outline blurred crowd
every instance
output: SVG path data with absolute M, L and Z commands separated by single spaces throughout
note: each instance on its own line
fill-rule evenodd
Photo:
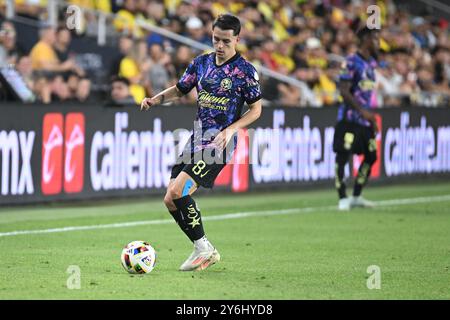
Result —
M 368 20 L 367 7 L 375 3 L 381 10 L 381 36 L 377 88 L 379 104 L 397 106 L 407 103 L 429 106 L 449 104 L 450 88 L 450 45 L 448 21 L 427 16 L 414 16 L 396 7 L 394 1 L 336 0 L 307 1 L 303 0 L 253 0 L 241 1 L 219 0 L 214 1 L 186 0 L 71 0 L 66 3 L 109 14 L 114 12 L 115 16 L 110 22 L 110 26 L 119 39 L 117 43 L 117 55 L 114 59 L 108 83 L 111 89 L 109 97 L 112 101 L 119 99 L 114 93 L 114 86 L 127 88 L 121 94 L 120 99 L 139 103 L 143 97 L 152 95 L 175 83 L 192 59 L 202 52 L 176 42 L 139 26 L 139 21 L 158 26 L 210 46 L 212 23 L 219 14 L 229 12 L 239 16 L 242 23 L 241 40 L 237 49 L 252 63 L 266 67 L 281 74 L 303 81 L 320 106 L 333 105 L 340 102 L 336 81 L 342 66 L 343 58 L 357 50 L 358 46 L 354 31 Z M 14 25 L 6 21 L 1 25 L 0 42 L 0 63 L 14 65 L 27 82 L 39 101 L 45 102 L 73 100 L 82 102 L 92 99 L 91 82 L 68 50 L 72 34 L 63 24 L 56 29 L 49 26 L 42 26 L 39 32 L 39 39 L 30 52 L 24 52 L 17 46 Z M 262 77 L 263 95 L 265 99 L 274 103 L 290 106 L 301 106 L 303 90 L 272 78 Z M 45 18 L 45 2 L 21 0 L 16 2 L 16 10 L 23 15 Z M 87 35 L 97 20 L 90 10 L 85 12 L 84 31 Z M 195 102 L 195 93 L 190 93 L 182 102 Z M 0 0 L 0 14 L 5 11 L 4 0 Z
M 6 21 L 1 24 L 1 29 L 4 33 L 2 37 L 3 53 L 0 47 L 0 56 L 4 56 L 5 58 L 0 59 L 0 66 L 9 66 L 13 65 L 28 86 L 36 96 L 36 100 L 45 103 L 49 103 L 53 101 L 72 101 L 84 102 L 88 101 L 90 94 L 91 82 L 85 75 L 84 71 L 76 65 L 74 58 L 69 55 L 68 46 L 70 44 L 71 34 L 67 29 L 62 27 L 57 29 L 49 26 L 42 27 L 39 31 L 39 40 L 33 47 L 29 53 L 25 53 L 16 43 L 16 32 L 14 26 L 11 22 Z

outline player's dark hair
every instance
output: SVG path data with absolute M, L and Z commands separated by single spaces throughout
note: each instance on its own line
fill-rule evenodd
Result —
M 356 31 L 356 35 L 359 40 L 362 41 L 366 38 L 371 36 L 374 34 L 379 32 L 381 30 L 377 29 L 370 29 L 366 26 L 365 26 Z
M 216 26 L 217 27 L 223 30 L 233 30 L 233 35 L 235 36 L 239 35 L 241 29 L 241 25 L 240 21 L 236 16 L 229 14 L 223 14 L 218 16 L 218 18 L 214 21 L 213 26 L 213 30 Z

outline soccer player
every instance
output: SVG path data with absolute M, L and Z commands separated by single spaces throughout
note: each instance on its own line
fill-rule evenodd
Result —
M 357 32 L 360 45 L 357 53 L 347 57 L 339 81 L 338 87 L 343 98 L 343 102 L 339 109 L 333 144 L 333 149 L 336 154 L 335 186 L 338 192 L 339 199 L 338 210 L 348 210 L 354 207 L 371 207 L 375 205 L 361 196 L 363 187 L 367 182 L 373 165 L 377 159 L 377 147 L 375 137 L 378 130 L 375 115 L 370 109 L 372 108 L 372 97 L 374 93 L 376 60 L 379 47 L 379 30 L 364 27 Z M 353 191 L 353 197 L 349 198 L 346 193 L 346 186 L 344 182 L 344 169 L 349 159 L 351 154 L 364 154 L 364 160 L 359 168 Z
M 180 267 L 182 271 L 202 270 L 220 260 L 219 253 L 206 237 L 199 207 L 191 196 L 199 187 L 212 188 L 215 179 L 230 158 L 237 141 L 236 135 L 239 130 L 245 128 L 259 118 L 262 110 L 261 93 L 258 75 L 255 68 L 236 51 L 241 26 L 238 17 L 226 14 L 218 17 L 214 23 L 212 37 L 215 52 L 196 57 L 187 68 L 184 74 L 176 85 L 165 90 L 153 97 L 144 99 L 141 104 L 141 108 L 146 110 L 155 105 L 174 100 L 196 88 L 198 95 L 197 103 L 198 109 L 193 135 L 172 169 L 171 177 L 164 200 L 165 205 L 181 229 L 194 244 L 194 251 Z M 241 116 L 243 103 L 248 103 L 249 110 Z

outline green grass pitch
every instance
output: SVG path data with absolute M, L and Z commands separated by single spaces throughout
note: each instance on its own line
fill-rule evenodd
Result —
M 221 253 L 222 261 L 204 272 L 179 272 L 178 268 L 191 252 L 193 246 L 174 223 L 148 224 L 61 232 L 11 235 L 7 232 L 26 230 L 41 230 L 77 226 L 104 225 L 137 221 L 171 219 L 160 199 L 103 202 L 65 206 L 44 206 L 0 209 L 0 299 L 345 299 L 450 299 L 450 182 L 379 187 L 369 186 L 365 191 L 365 196 L 382 204 L 375 209 L 357 209 L 343 213 L 334 209 L 337 202 L 334 190 L 278 192 L 268 192 L 244 195 L 198 195 L 196 199 L 204 218 L 216 216 L 220 219 L 205 219 L 204 224 L 208 237 Z M 119 263 L 122 247 L 132 240 L 147 240 L 157 249 L 157 267 L 148 275 L 128 275 Z M 67 281 L 70 275 L 66 272 L 70 264 L 80 267 L 81 289 L 67 289 Z M 368 289 L 367 282 L 373 277 L 366 269 L 373 265 L 380 267 L 380 289 Z M 223 215 L 241 212 L 252 212 L 257 214 L 241 217 Z

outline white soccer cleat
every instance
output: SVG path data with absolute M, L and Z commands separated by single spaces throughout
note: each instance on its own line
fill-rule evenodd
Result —
M 369 208 L 373 208 L 375 205 L 375 203 L 366 199 L 361 196 L 356 196 L 358 197 L 353 196 L 351 200 L 351 207 Z
M 338 210 L 343 211 L 347 211 L 351 209 L 351 202 L 349 198 L 343 198 L 339 200 L 338 206 Z
M 207 250 L 200 250 L 195 247 L 193 252 L 185 262 L 180 266 L 179 271 L 200 271 L 205 269 L 219 261 L 220 261 L 220 255 L 214 247 L 210 246 Z
M 197 271 L 201 271 L 206 269 L 210 266 L 214 264 L 219 261 L 220 261 L 220 255 L 219 253 L 215 248 L 212 254 L 209 259 L 201 264 L 199 264 L 201 265 L 194 270 Z

